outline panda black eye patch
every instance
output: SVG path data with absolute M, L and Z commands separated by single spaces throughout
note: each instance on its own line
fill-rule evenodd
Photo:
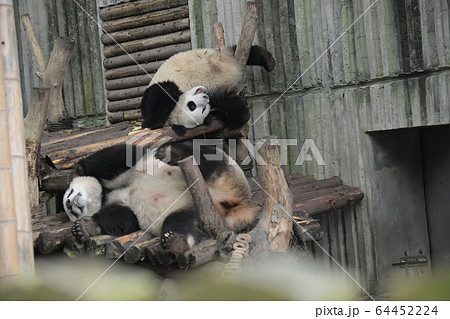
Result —
M 197 106 L 196 105 L 193 101 L 189 101 L 187 105 L 190 110 L 190 111 L 194 111 L 195 110 Z

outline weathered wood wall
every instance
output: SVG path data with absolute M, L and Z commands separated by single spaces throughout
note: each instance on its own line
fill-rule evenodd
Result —
M 285 167 L 286 174 L 300 172 L 322 178 L 338 175 L 349 185 L 360 186 L 366 195 L 362 203 L 320 218 L 325 230 L 325 238 L 320 242 L 326 253 L 317 246 L 313 248 L 316 254 L 324 256 L 328 253 L 353 274 L 362 285 L 372 292 L 378 292 L 391 267 L 380 238 L 390 232 L 408 240 L 413 229 L 381 229 L 390 223 L 388 216 L 401 213 L 393 208 L 389 212 L 381 211 L 380 198 L 381 191 L 374 165 L 373 141 L 369 132 L 406 128 L 440 125 L 448 125 L 450 120 L 450 36 L 448 1 L 408 0 L 357 0 L 333 1 L 304 0 L 262 0 L 263 8 L 255 42 L 269 49 L 277 61 L 275 69 L 270 75 L 257 66 L 247 70 L 247 88 L 254 121 L 270 107 L 269 111 L 250 128 L 250 139 L 271 135 L 298 140 L 298 146 L 289 146 L 288 163 Z M 193 47 L 214 47 L 211 25 L 219 20 L 224 26 L 227 45 L 236 45 L 245 11 L 243 1 L 215 0 L 190 0 L 192 40 Z M 313 139 L 327 165 L 321 166 L 314 161 L 300 166 L 294 164 L 305 139 Z M 354 21 L 373 3 L 373 7 L 345 33 Z M 329 258 L 323 258 L 325 264 L 334 264 Z
M 19 16 L 28 12 L 30 16 L 45 58 L 48 60 L 55 39 L 59 36 L 64 36 L 75 40 L 75 44 L 69 65 L 66 71 L 63 90 L 64 100 L 70 117 L 81 117 L 97 115 L 104 116 L 105 110 L 105 98 L 101 51 L 98 26 L 96 22 L 97 16 L 96 1 L 82 0 L 76 0 L 82 9 L 73 0 L 14 0 L 14 4 L 16 19 L 16 28 L 18 32 L 18 36 L 21 76 L 25 115 L 28 108 L 32 86 L 40 86 L 40 80 L 35 74 L 38 69 L 30 44 Z M 91 19 L 88 14 L 92 16 L 95 20 Z
M 191 48 L 191 36 L 189 20 L 189 9 L 187 0 L 162 1 L 158 0 L 150 1 L 140 0 L 131 2 L 117 3 L 109 1 L 101 1 L 99 9 L 99 15 L 102 20 L 103 33 L 101 39 L 103 47 L 105 74 L 105 85 L 107 92 L 108 108 L 108 120 L 112 123 L 140 118 L 140 103 L 144 92 L 151 79 L 151 77 L 165 60 L 174 54 Z

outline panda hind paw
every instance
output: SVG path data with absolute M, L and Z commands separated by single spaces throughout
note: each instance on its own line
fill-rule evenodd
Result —
M 187 236 L 180 233 L 172 232 L 174 231 L 168 231 L 161 235 L 160 238 L 161 245 L 163 249 L 175 255 L 175 259 L 182 255 L 191 248 L 192 245 L 189 242 Z
M 86 216 L 79 220 L 77 220 L 72 228 L 72 233 L 79 241 L 84 242 L 85 242 L 91 238 L 92 237 L 101 234 L 101 230 L 99 226 L 92 217 Z

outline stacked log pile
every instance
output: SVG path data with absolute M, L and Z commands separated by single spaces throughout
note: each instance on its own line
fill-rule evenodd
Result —
M 70 257 L 76 257 L 85 253 L 91 256 L 103 256 L 107 258 L 122 258 L 126 263 L 146 262 L 154 267 L 174 265 L 180 267 L 194 267 L 202 265 L 219 256 L 220 250 L 219 244 L 214 239 L 208 239 L 195 246 L 183 256 L 177 260 L 170 254 L 162 250 L 158 237 L 153 238 L 147 233 L 140 231 L 120 237 L 105 235 L 96 236 L 83 245 L 78 242 L 71 234 L 71 228 L 74 223 L 69 222 L 65 213 L 35 219 L 33 223 L 34 248 L 43 255 L 63 251 Z M 338 176 L 318 181 L 312 176 L 304 176 L 300 174 L 295 174 L 287 177 L 289 187 L 293 193 L 294 205 L 293 217 L 300 227 L 305 241 L 319 241 L 323 235 L 323 231 L 317 218 L 318 214 L 335 211 L 343 208 L 352 201 L 361 199 L 365 194 L 358 188 L 343 185 L 342 181 Z M 264 197 L 263 190 L 258 186 L 259 182 L 257 178 L 249 178 L 252 194 L 252 204 L 260 207 Z
M 108 118 L 111 123 L 139 119 L 141 115 L 139 109 L 142 96 L 154 73 L 165 60 L 176 53 L 191 49 L 191 36 L 189 28 L 189 12 L 187 0 L 175 0 L 171 1 L 161 0 L 142 0 L 101 8 L 99 14 L 103 22 L 102 26 L 104 33 L 101 37 L 101 41 L 104 46 L 105 85 L 107 92 L 108 106 Z

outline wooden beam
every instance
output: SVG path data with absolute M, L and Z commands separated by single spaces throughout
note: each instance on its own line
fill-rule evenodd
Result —
M 32 88 L 31 103 L 26 117 L 24 121 L 24 130 L 26 146 L 26 151 L 28 167 L 28 186 L 31 209 L 33 209 L 39 205 L 39 158 L 42 135 L 45 127 L 49 103 L 50 89 L 48 88 Z
M 293 196 L 290 190 L 283 171 L 280 165 L 280 151 L 278 145 L 271 145 L 270 141 L 276 137 L 265 137 L 265 142 L 260 149 L 259 153 L 266 165 L 258 165 L 258 175 L 265 199 L 262 210 L 262 215 L 256 227 L 249 233 L 252 239 L 252 244 L 251 255 L 257 255 L 268 251 L 277 252 L 288 252 L 292 234 L 292 228 Z
M 214 238 L 215 238 L 219 235 L 230 232 L 227 229 L 223 220 L 219 213 L 219 211 L 212 200 L 210 193 L 201 173 L 197 163 L 194 164 L 194 156 L 190 156 L 178 162 L 180 168 L 193 199 L 195 210 L 199 216 L 201 227 L 207 234 Z
M 258 18 L 258 13 L 261 6 L 260 3 L 249 1 L 248 0 L 246 14 L 243 23 L 240 36 L 236 48 L 236 50 L 234 55 L 242 69 L 244 69 L 247 63 L 248 58 L 253 41 L 256 30 Z
M 46 62 L 41 49 L 34 30 L 29 14 L 25 14 L 20 17 L 25 28 L 25 30 L 28 36 L 38 67 L 39 71 L 37 74 L 41 78 L 43 73 L 44 73 L 47 66 Z

